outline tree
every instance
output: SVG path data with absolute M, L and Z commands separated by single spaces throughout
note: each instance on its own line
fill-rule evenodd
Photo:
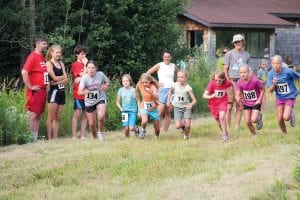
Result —
M 64 61 L 68 67 L 73 59 L 73 47 L 78 43 L 86 45 L 89 49 L 88 57 L 95 60 L 99 63 L 100 69 L 106 72 L 110 76 L 117 76 L 123 73 L 130 73 L 135 75 L 139 75 L 148 68 L 160 60 L 162 51 L 168 49 L 177 55 L 181 48 L 178 44 L 180 31 L 177 25 L 177 15 L 184 12 L 184 0 L 153 0 L 149 1 L 139 0 L 117 0 L 113 1 L 107 0 L 59 0 L 55 1 L 37 0 L 12 0 L 10 1 L 6 0 L 0 11 L 0 25 L 4 25 L 6 30 L 0 28 L 0 44 L 5 47 L 0 52 L 0 71 L 2 75 L 7 74 L 7 66 L 13 68 L 13 74 L 19 75 L 19 70 L 22 65 L 22 56 L 29 53 L 30 48 L 29 44 L 34 34 L 42 33 L 47 35 L 50 43 L 60 43 L 64 48 Z M 23 27 L 30 27 L 28 30 Z M 8 58 L 10 54 L 9 60 L 3 58 Z

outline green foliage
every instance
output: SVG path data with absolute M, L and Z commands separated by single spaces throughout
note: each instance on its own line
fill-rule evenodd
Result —
M 203 47 L 196 47 L 192 52 L 190 56 L 188 61 L 189 63 L 187 67 L 187 68 L 189 75 L 189 83 L 193 89 L 194 93 L 197 98 L 197 104 L 195 107 L 196 112 L 198 113 L 202 113 L 207 111 L 207 100 L 203 99 L 202 96 L 210 79 L 210 72 L 214 67 L 214 63 L 211 62 L 203 50 Z
M 117 79 L 116 79 L 111 80 L 111 81 L 107 91 L 107 95 L 108 97 L 106 114 L 105 119 L 105 125 L 104 126 L 106 130 L 111 130 L 109 131 L 120 129 L 122 128 L 121 118 L 121 114 L 119 110 L 116 105 L 116 101 L 118 89 L 120 88 L 120 84 L 119 84 Z
M 23 107 L 24 105 L 24 91 L 8 91 L 2 90 L 1 94 L 0 103 L 0 110 L 1 108 L 0 117 L 0 134 L 1 146 L 5 145 L 16 144 L 16 143 L 20 144 L 24 144 L 32 141 L 31 133 L 28 128 L 28 124 L 27 115 Z
M 19 70 L 30 50 L 31 46 L 31 42 L 33 34 L 43 34 L 47 36 L 50 43 L 58 43 L 63 47 L 64 51 L 63 60 L 66 66 L 70 66 L 73 59 L 73 49 L 76 44 L 83 44 L 89 48 L 88 58 L 97 61 L 105 73 L 110 77 L 118 76 L 124 73 L 129 73 L 135 77 L 139 77 L 140 74 L 154 64 L 161 60 L 161 53 L 167 49 L 173 51 L 173 58 L 180 61 L 185 55 L 183 49 L 178 43 L 180 32 L 177 22 L 177 15 L 184 12 L 185 0 L 154 0 L 150 1 L 138 0 L 119 0 L 115 1 L 101 0 L 67 0 L 47 1 L 35 0 L 35 12 L 31 11 L 30 5 L 25 4 L 21 5 L 20 1 L 13 0 L 11 1 L 5 1 L 0 9 L 0 26 L 0 44 L 2 48 L 0 51 L 0 71 L 2 75 L 19 76 Z M 6 70 L 9 65 L 12 70 Z M 32 26 L 32 19 L 35 19 Z M 14 27 L 21 27 L 17 29 Z

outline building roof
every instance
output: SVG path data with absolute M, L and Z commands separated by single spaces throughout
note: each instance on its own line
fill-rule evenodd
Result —
M 290 18 L 300 18 L 300 0 L 221 0 L 192 0 L 184 16 L 192 20 L 207 26 L 210 27 L 221 27 L 244 28 L 270 28 L 287 27 L 294 26 L 294 24 L 279 17 Z

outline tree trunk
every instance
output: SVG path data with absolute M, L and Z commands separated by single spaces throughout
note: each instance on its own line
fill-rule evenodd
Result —
M 20 69 L 21 69 L 25 61 L 27 53 L 26 46 L 28 45 L 21 45 L 20 48 Z M 26 34 L 25 20 L 26 20 L 25 18 L 21 18 L 21 34 L 22 32 L 23 36 L 20 37 L 26 38 Z M 21 6 L 22 10 L 25 10 L 26 8 L 26 0 L 21 0 Z M 24 40 L 27 41 L 26 39 Z

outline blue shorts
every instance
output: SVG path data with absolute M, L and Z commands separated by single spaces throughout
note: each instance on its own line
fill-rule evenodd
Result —
M 159 94 L 159 99 L 158 101 L 163 104 L 166 104 L 167 102 L 168 92 L 169 92 L 171 88 L 160 88 L 159 91 L 158 96 Z
M 137 112 L 129 111 L 125 111 L 127 112 L 122 112 L 122 125 L 123 127 L 130 126 L 136 126 L 137 116 Z
M 85 106 L 83 98 L 82 100 L 74 99 L 73 109 L 75 110 L 76 109 L 85 109 Z
M 146 110 L 148 109 L 140 108 L 140 112 L 141 116 L 143 114 L 147 114 L 148 118 L 148 120 L 155 120 L 153 121 L 159 120 L 158 110 L 156 107 L 154 110 L 150 111 Z

